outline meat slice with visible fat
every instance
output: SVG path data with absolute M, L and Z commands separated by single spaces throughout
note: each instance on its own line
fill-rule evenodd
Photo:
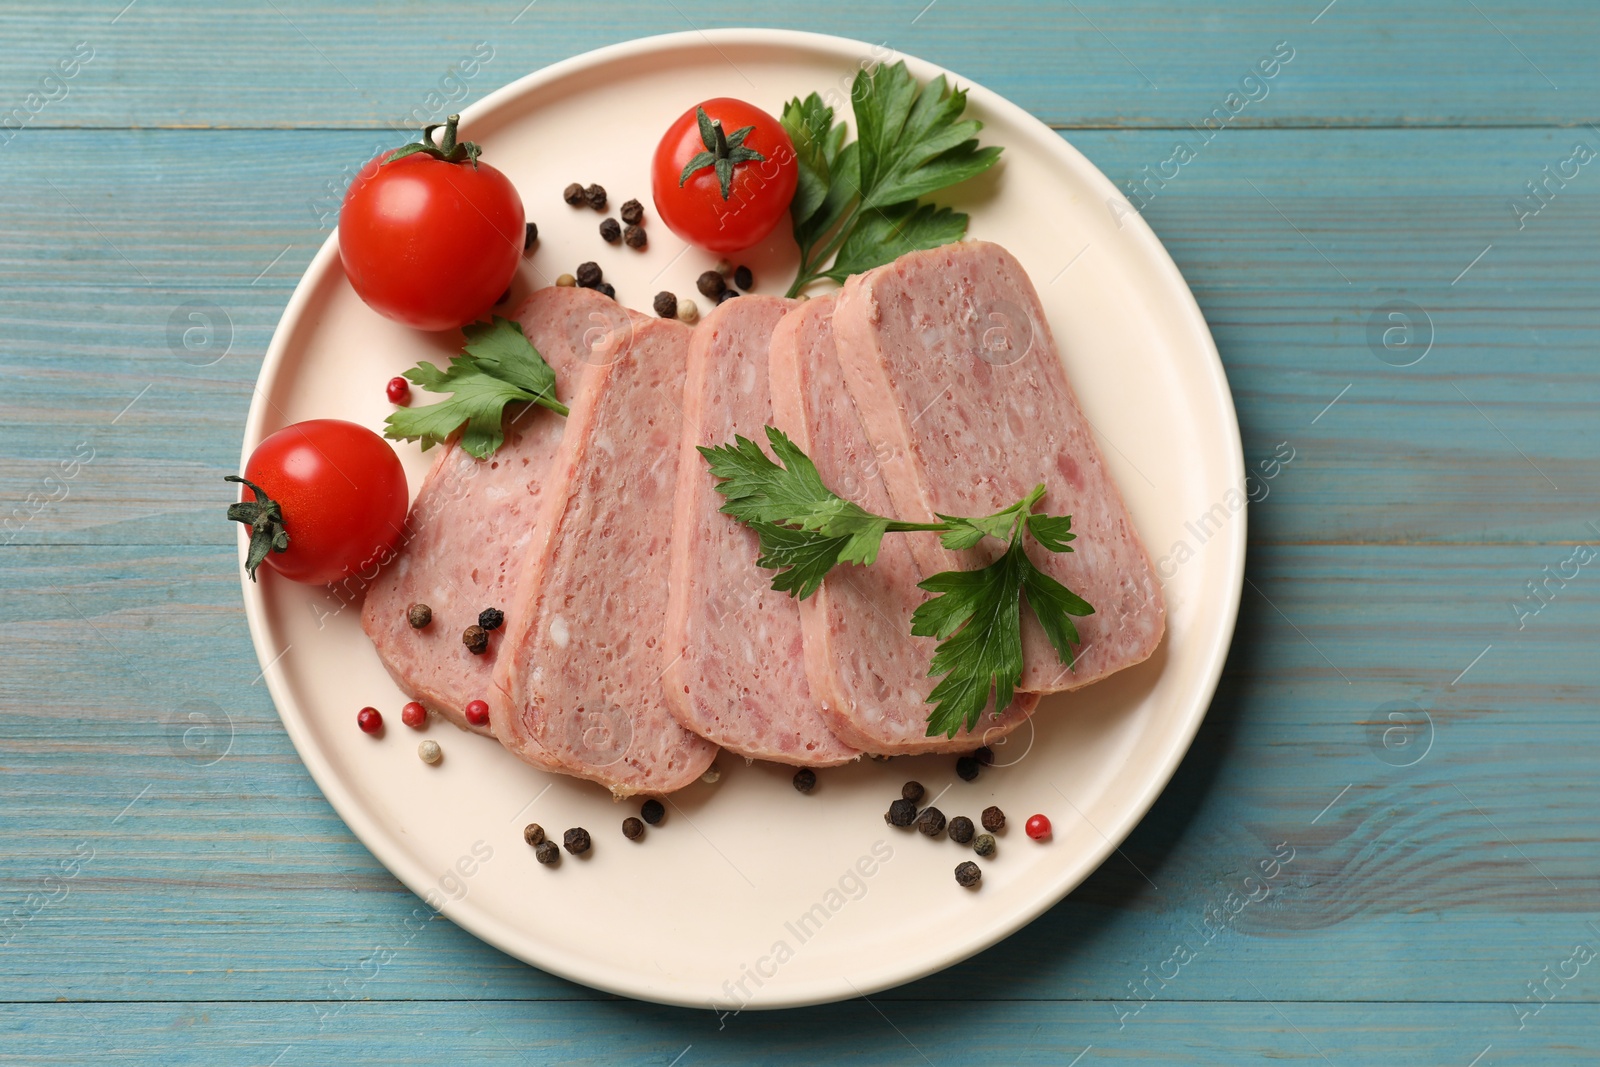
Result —
M 838 296 L 833 321 L 841 365 L 899 518 L 930 520 L 935 513 L 978 516 L 1009 506 L 1041 482 L 1047 487 L 1041 510 L 1073 516 L 1074 552 L 1056 554 L 1030 542 L 1028 553 L 1034 563 L 1092 604 L 1096 614 L 1075 621 L 1082 641 L 1073 669 L 1064 667 L 1031 613 L 1024 613 L 1024 691 L 1047 692 L 1078 688 L 1145 659 L 1158 645 L 1165 627 L 1164 600 L 1149 559 L 1068 382 L 1037 295 L 1022 265 L 1000 245 L 970 242 L 905 255 L 893 263 L 849 279 Z M 991 542 L 970 553 L 972 567 L 992 560 L 998 547 Z M 926 566 L 933 555 L 927 541 L 912 547 Z
M 491 632 L 487 653 L 473 656 L 463 644 L 462 633 L 485 608 L 500 608 L 514 619 L 513 589 L 534 530 L 547 475 L 567 421 L 542 407 L 527 405 L 513 412 L 502 447 L 490 459 L 477 460 L 453 443 L 442 446 L 412 505 L 402 546 L 367 589 L 361 622 L 384 664 L 402 690 L 460 726 L 488 734 L 488 728 L 468 726 L 463 713 L 467 703 L 478 698 L 493 703 L 492 674 L 504 636 Z M 555 371 L 560 398 L 570 405 L 592 360 L 592 350 L 611 334 L 627 333 L 632 314 L 596 291 L 574 288 L 547 288 L 531 294 L 513 313 L 529 340 Z M 432 608 L 432 622 L 416 631 L 406 621 L 409 605 L 421 602 Z
M 641 320 L 599 354 L 572 407 L 563 439 L 547 477 L 538 526 L 515 597 L 494 679 L 499 696 L 490 713 L 495 736 L 514 753 L 533 762 L 553 761 L 562 771 L 605 784 L 616 795 L 669 792 L 690 784 L 706 770 L 717 752 L 716 746 L 683 728 L 668 710 L 662 680 L 662 648 L 685 361 L 691 330 L 675 320 Z
M 773 402 L 768 380 L 768 347 L 774 328 L 795 302 L 768 296 L 747 296 L 724 303 L 701 321 L 689 345 L 674 519 L 664 662 L 666 691 L 671 710 L 686 728 L 740 755 L 796 765 L 832 766 L 858 758 L 859 751 L 838 739 L 823 718 L 807 684 L 799 606 L 788 594 L 771 589 L 772 573 L 757 566 L 758 539 L 752 531 L 718 510 L 723 500 L 697 447 L 729 444 L 737 434 L 764 441 L 764 427 L 772 421 Z
M 878 558 L 871 566 L 836 566 L 813 596 L 800 603 L 806 673 L 813 696 L 830 727 L 846 742 L 878 755 L 938 752 L 969 752 L 1010 732 L 1030 715 L 1039 697 L 1020 692 L 998 718 L 986 711 L 973 730 L 963 730 L 954 737 L 926 736 L 927 696 L 937 681 L 927 673 L 937 641 L 911 635 L 911 613 L 930 595 L 916 587 L 927 574 L 912 551 L 914 545 L 942 571 L 961 565 L 956 555 L 945 550 L 932 533 L 892 533 L 885 537 Z M 875 452 L 844 382 L 833 337 L 834 294 L 814 299 L 789 313 L 778 326 L 769 345 L 774 421 L 814 462 L 825 484 L 836 493 L 878 514 L 894 513 Z

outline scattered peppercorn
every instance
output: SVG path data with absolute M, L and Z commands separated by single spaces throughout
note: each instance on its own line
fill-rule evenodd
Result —
M 951 840 L 959 844 L 967 844 L 972 841 L 975 831 L 974 825 L 970 819 L 964 816 L 957 816 L 950 820 L 947 828 L 947 832 Z
M 358 712 L 357 719 L 358 726 L 364 733 L 375 734 L 382 730 L 383 724 L 382 714 L 376 709 L 371 707 L 364 707 Z
M 1052 832 L 1050 820 L 1042 814 L 1035 814 L 1028 819 L 1025 825 L 1025 831 L 1030 838 L 1041 841 L 1050 837 Z
M 593 288 L 609 298 L 615 300 L 615 290 L 613 285 L 608 282 L 602 282 Z
M 693 324 L 698 321 L 699 316 L 698 307 L 692 299 L 685 299 L 678 302 L 677 313 L 678 320 L 687 324 Z
M 664 318 L 676 318 L 678 311 L 678 302 L 675 294 L 668 291 L 662 291 L 656 295 L 653 301 L 653 309 L 658 316 Z
M 410 387 L 406 378 L 397 376 L 389 380 L 386 385 L 386 397 L 392 403 L 398 405 L 405 405 L 410 400 Z
M 566 831 L 563 836 L 563 847 L 570 853 L 574 855 L 580 855 L 589 851 L 591 844 L 590 834 L 580 826 Z
M 893 826 L 900 827 L 908 827 L 915 821 L 917 816 L 916 803 L 911 800 L 903 798 L 892 802 L 884 817 L 886 822 Z
M 713 762 L 701 776 L 701 781 L 707 784 L 715 784 L 720 781 L 721 774 L 720 768 Z
M 571 273 L 564 273 L 558 276 L 555 283 L 557 287 L 577 287 L 576 278 Z
M 464 710 L 464 716 L 470 725 L 480 727 L 488 725 L 490 716 L 488 704 L 481 699 L 468 702 Z
M 402 710 L 402 722 L 408 727 L 420 730 L 426 726 L 428 714 L 425 706 L 419 702 L 413 701 L 405 704 Z
M 925 794 L 925 790 L 921 783 L 913 780 L 905 783 L 902 788 L 901 793 L 902 798 L 914 803 L 920 801 Z
M 563 192 L 563 198 L 566 203 L 573 206 L 577 206 L 583 203 L 585 199 L 585 192 L 583 187 L 580 183 L 574 182 L 566 186 Z
M 473 655 L 482 655 L 487 651 L 488 643 L 488 633 L 482 626 L 472 625 L 464 629 L 462 636 L 463 643 Z
M 917 817 L 917 828 L 919 832 L 929 837 L 935 837 L 945 829 L 946 821 L 945 817 L 941 811 L 933 806 L 923 810 Z
M 983 766 L 993 766 L 995 757 L 992 749 L 987 746 L 982 746 L 973 753 L 973 757 Z
M 615 218 L 607 217 L 599 225 L 600 236 L 608 243 L 615 243 L 621 238 L 621 226 Z
M 583 190 L 583 196 L 586 203 L 595 210 L 603 210 L 607 202 L 607 194 L 605 189 L 597 183 L 592 183 Z
M 996 806 L 991 806 L 984 809 L 981 815 L 981 823 L 984 829 L 992 833 L 1001 831 L 1006 824 L 1006 819 L 1002 810 Z
M 530 823 L 525 826 L 523 836 L 528 845 L 536 847 L 546 840 L 546 833 L 540 824 Z
M 442 750 L 437 742 L 430 740 L 424 740 L 419 744 L 418 753 L 419 757 L 425 764 L 434 765 L 440 762 L 442 758 Z
M 982 874 L 981 869 L 975 862 L 965 861 L 955 867 L 955 878 L 958 884 L 965 888 L 971 888 L 977 886 L 981 880 Z
M 648 242 L 646 231 L 640 225 L 629 225 L 624 232 L 624 243 L 634 249 L 644 249 Z
M 795 789 L 800 792 L 809 794 L 816 786 L 817 778 L 815 772 L 808 768 L 802 768 L 793 775 L 793 784 Z
M 630 199 L 621 206 L 620 213 L 623 222 L 630 225 L 637 225 L 642 223 L 644 212 L 641 202 L 636 199 Z
M 498 629 L 504 624 L 504 613 L 500 609 L 489 608 L 481 611 L 478 617 L 478 626 L 487 631 L 493 631 Z
M 709 299 L 716 300 L 726 288 L 726 284 L 722 274 L 715 271 L 706 271 L 699 276 L 696 283 L 697 290 Z
M 725 278 L 733 273 L 733 266 L 730 260 L 726 258 L 720 258 L 714 266 L 715 271 L 721 276 Z
M 421 603 L 413 603 L 408 609 L 407 618 L 411 627 L 415 629 L 421 629 L 426 627 L 430 624 L 432 616 L 429 605 Z
M 972 844 L 973 849 L 980 857 L 989 857 L 994 855 L 997 847 L 995 838 L 990 834 L 986 833 L 977 835 Z
M 636 841 L 642 837 L 645 831 L 644 823 L 640 819 L 633 817 L 628 817 L 622 821 L 622 832 L 627 839 Z
M 653 826 L 661 823 L 665 815 L 665 808 L 661 801 L 653 797 L 644 801 L 641 806 L 641 815 L 645 822 Z
M 724 303 L 741 295 L 738 291 L 731 289 L 725 289 L 717 296 L 716 301 L 718 305 Z
M 747 292 L 753 288 L 753 275 L 749 267 L 741 264 L 733 273 L 733 281 L 738 288 Z
M 536 224 L 532 222 L 527 222 L 525 226 L 525 235 L 524 252 L 530 251 L 538 240 L 538 228 Z
M 599 285 L 604 274 L 598 264 L 593 261 L 587 261 L 580 264 L 576 270 L 576 282 L 579 287 L 594 288 Z
M 956 762 L 956 771 L 959 777 L 965 781 L 974 781 L 980 773 L 980 765 L 975 758 L 967 756 L 958 758 Z
M 553 841 L 545 840 L 535 847 L 535 858 L 542 865 L 554 865 L 558 863 L 560 858 L 560 850 Z

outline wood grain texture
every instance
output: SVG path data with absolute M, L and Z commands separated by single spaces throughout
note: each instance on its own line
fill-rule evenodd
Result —
M 116 0 L 68 8 L 0 4 L 0 172 L 12 223 L 0 235 L 0 581 L 0 1063 L 244 1063 L 1052 1063 L 1566 1064 L 1593 1061 L 1600 1027 L 1600 950 L 1600 721 L 1593 715 L 1600 581 L 1566 562 L 1599 542 L 1599 178 L 1589 164 L 1522 220 L 1511 205 L 1582 142 L 1600 151 L 1600 78 L 1589 54 L 1600 16 L 1586 3 L 1242 4 L 1203 8 L 1151 0 L 1060 4 L 605 4 L 317 5 Z M 866 1002 L 730 1018 L 618 1001 L 514 962 L 440 919 L 402 944 L 413 899 L 352 837 L 301 766 L 261 685 L 241 611 L 232 534 L 218 514 L 260 361 L 291 288 L 327 232 L 343 171 L 371 155 L 410 111 L 449 108 L 553 60 L 635 35 L 738 23 L 820 28 L 922 55 L 992 87 L 1045 119 L 1139 199 L 1206 311 L 1226 365 L 1252 465 L 1286 445 L 1295 453 L 1251 512 L 1250 580 L 1218 699 L 1173 783 L 1121 849 L 1069 898 L 1016 936 L 964 964 Z M 1278 40 L 1296 50 L 1269 93 L 1204 144 L 1193 130 Z M 81 40 L 95 52 L 59 93 L 40 79 Z M 1294 851 L 1264 899 L 1234 908 L 1278 848 Z M 1197 154 L 1173 178 L 1139 187 L 1183 139 Z M 1382 343 L 1396 301 L 1414 305 L 1400 349 Z M 477 75 L 447 83 L 479 41 L 494 50 Z M 172 339 L 197 321 L 216 329 L 197 353 Z M 7 136 L 6 109 L 21 106 L 26 128 Z

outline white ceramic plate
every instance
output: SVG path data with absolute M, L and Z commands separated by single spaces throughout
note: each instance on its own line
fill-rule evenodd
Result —
M 244 587 L 247 616 L 271 692 L 292 740 L 324 794 L 365 845 L 406 885 L 480 938 L 532 964 L 587 985 L 647 1000 L 722 1009 L 798 1006 L 866 994 L 934 972 L 992 945 L 1051 907 L 1102 862 L 1152 804 L 1189 745 L 1217 684 L 1240 602 L 1245 540 L 1242 449 L 1230 394 L 1211 336 L 1188 288 L 1160 243 L 1104 176 L 1055 132 L 997 95 L 960 78 L 987 143 L 1005 147 L 1002 164 L 949 199 L 972 214 L 970 234 L 1010 247 L 1033 276 L 1080 399 L 1164 582 L 1170 610 L 1166 640 L 1151 661 L 1070 697 L 1051 698 L 976 783 L 960 782 L 949 757 L 899 759 L 825 771 L 813 796 L 794 791 L 789 769 L 720 756 L 721 781 L 675 794 L 665 823 L 636 845 L 622 838 L 619 821 L 637 810 L 595 786 L 529 769 L 489 740 L 436 724 L 428 732 L 446 751 L 437 768 L 417 759 L 417 734 L 398 723 L 402 698 L 360 629 L 358 605 L 271 576 Z M 685 247 L 657 222 L 646 254 L 599 241 L 596 213 L 563 205 L 559 192 L 570 180 L 601 181 L 614 201 L 649 198 L 648 168 L 656 139 L 673 118 L 698 99 L 734 94 L 776 113 L 788 97 L 822 90 L 848 119 L 848 86 L 861 63 L 901 58 L 857 41 L 783 31 L 729 30 L 648 38 L 588 53 L 527 76 L 468 109 L 462 128 L 519 187 L 542 241 L 523 265 L 519 293 L 596 258 L 624 301 L 644 310 L 660 288 L 687 294 L 716 257 Z M 347 284 L 331 237 L 296 289 L 269 349 L 245 432 L 245 456 L 266 434 L 303 418 L 341 417 L 379 430 L 388 411 L 383 382 L 421 358 L 446 358 L 447 340 L 411 332 L 367 310 Z M 908 777 L 923 781 L 949 816 L 1000 804 L 1011 821 L 976 893 L 958 888 L 951 871 L 970 851 L 887 826 L 880 816 Z M 520 837 L 530 820 L 556 832 L 582 824 L 597 842 L 589 858 L 543 869 Z M 792 275 L 786 228 L 745 256 L 762 291 L 781 292 Z M 355 710 L 370 703 L 388 715 L 387 734 L 376 740 L 355 729 Z M 1022 821 L 1038 810 L 1054 820 L 1054 839 L 1038 845 L 1022 834 Z M 413 491 L 433 458 L 399 445 Z M 905 56 L 919 80 L 946 72 Z

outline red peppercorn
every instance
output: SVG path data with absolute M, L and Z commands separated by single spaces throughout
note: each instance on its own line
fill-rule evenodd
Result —
M 357 725 L 364 732 L 371 734 L 376 734 L 383 728 L 382 714 L 376 709 L 371 707 L 364 707 L 357 714 Z
M 468 723 L 474 726 L 486 726 L 489 722 L 489 708 L 486 702 L 482 700 L 472 700 L 465 707 L 465 716 Z
M 402 721 L 406 726 L 419 730 L 425 727 L 427 720 L 427 711 L 424 705 L 419 702 L 414 701 L 406 703 L 402 710 Z
M 410 387 L 408 381 L 403 377 L 396 376 L 388 381 L 386 388 L 387 399 L 392 403 L 398 405 L 407 404 L 410 398 Z
M 1049 838 L 1052 832 L 1050 820 L 1044 814 L 1035 814 L 1026 821 L 1025 828 L 1026 835 L 1035 840 L 1043 840 Z

